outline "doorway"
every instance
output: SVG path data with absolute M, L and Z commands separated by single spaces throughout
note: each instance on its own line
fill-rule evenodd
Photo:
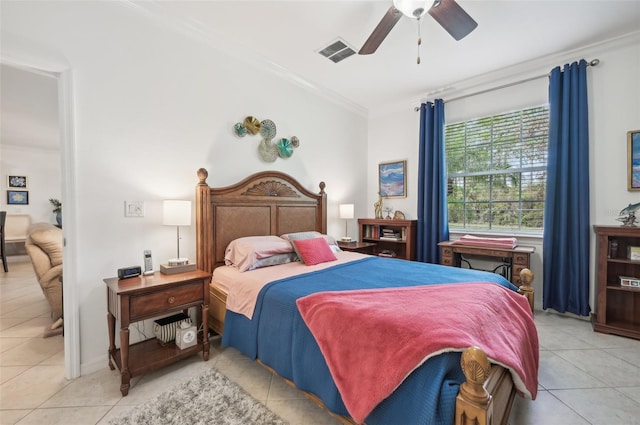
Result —
M 63 202 L 73 198 L 75 192 L 72 173 L 74 161 L 72 132 L 71 73 L 69 69 L 45 69 L 37 64 L 27 64 L 4 59 L 0 63 L 0 78 L 2 82 L 2 134 L 0 146 L 0 163 L 3 175 L 18 172 L 27 176 L 29 203 L 22 205 L 10 205 L 5 198 L 0 206 L 9 213 L 26 213 L 32 217 L 32 222 L 56 223 L 54 209 L 49 199 L 57 199 Z M 64 268 L 65 284 L 63 288 L 64 312 L 64 340 L 65 378 L 70 379 L 78 377 L 80 373 L 77 315 L 76 311 L 74 287 L 75 277 L 74 257 L 67 246 L 67 241 L 74 240 L 75 232 L 72 226 L 67 226 L 64 230 Z M 65 208 L 65 216 L 71 221 L 74 213 L 73 208 Z

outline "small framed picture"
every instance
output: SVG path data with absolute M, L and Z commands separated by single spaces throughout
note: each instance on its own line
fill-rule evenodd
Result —
M 7 204 L 12 205 L 28 205 L 29 203 L 28 191 L 20 190 L 7 190 Z
M 406 160 L 402 160 L 398 161 L 379 163 L 379 193 L 382 198 L 404 198 L 407 196 L 406 187 Z
M 630 131 L 627 133 L 628 145 L 628 191 L 640 191 L 640 130 L 635 131 Z
M 7 177 L 7 185 L 9 189 L 13 188 L 26 189 L 27 187 L 27 177 L 25 176 L 9 175 Z

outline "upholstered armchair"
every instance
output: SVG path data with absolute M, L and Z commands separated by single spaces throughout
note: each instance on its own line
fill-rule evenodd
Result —
M 28 228 L 25 246 L 27 252 L 30 258 L 38 281 L 45 296 L 51 307 L 51 316 L 54 323 L 51 327 L 52 330 L 58 327 L 62 324 L 63 307 L 62 300 L 63 251 L 62 230 L 48 223 L 35 223 Z

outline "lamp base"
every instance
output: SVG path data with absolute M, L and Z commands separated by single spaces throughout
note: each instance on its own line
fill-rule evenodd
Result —
M 187 272 L 196 270 L 196 264 L 185 264 L 176 265 L 168 264 L 160 264 L 160 272 L 163 274 L 174 274 Z
M 189 264 L 187 263 L 189 262 L 188 258 L 173 258 L 168 260 L 167 264 L 171 266 L 176 266 Z
M 339 239 L 343 242 L 351 242 L 353 238 L 346 236 Z

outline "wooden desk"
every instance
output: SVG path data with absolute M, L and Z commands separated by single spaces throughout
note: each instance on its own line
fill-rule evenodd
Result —
M 507 271 L 506 278 L 518 287 L 521 285 L 520 278 L 520 272 L 525 268 L 530 269 L 530 255 L 535 251 L 535 247 L 519 246 L 512 249 L 503 248 L 483 247 L 459 244 L 455 244 L 451 240 L 438 243 L 441 249 L 441 264 L 451 266 L 460 267 L 463 260 L 463 255 L 490 257 L 498 259 L 502 262 Z
M 197 270 L 190 272 L 168 275 L 157 272 L 153 275 L 126 279 L 110 278 L 104 280 L 107 286 L 109 347 L 108 352 L 110 370 L 115 370 L 114 362 L 121 372 L 121 392 L 124 397 L 128 394 L 131 377 L 141 375 L 202 351 L 203 360 L 207 361 L 209 356 L 208 321 L 209 287 L 212 274 Z M 154 337 L 129 346 L 129 325 L 134 322 L 181 311 L 186 311 L 191 307 L 202 307 L 202 335 L 198 335 L 198 343 L 194 346 L 182 350 L 172 342 L 161 346 Z M 120 320 L 120 349 L 115 348 L 115 321 Z

